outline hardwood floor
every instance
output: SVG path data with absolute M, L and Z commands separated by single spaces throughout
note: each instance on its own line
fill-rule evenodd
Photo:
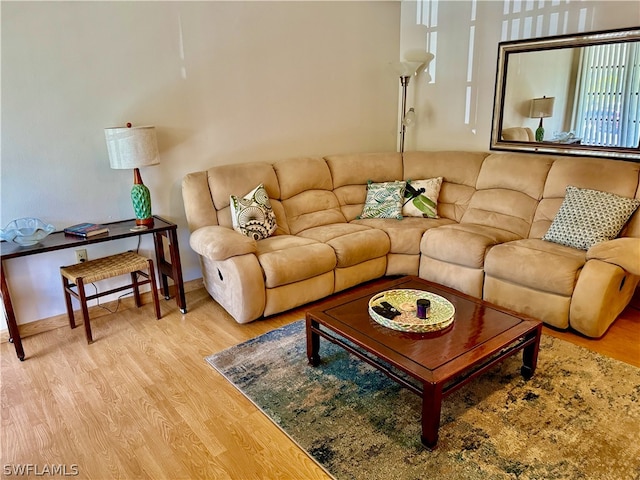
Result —
M 1 449 L 2 478 L 10 478 L 11 468 L 32 467 L 31 473 L 64 466 L 69 471 L 77 467 L 78 478 L 233 479 L 325 479 L 330 477 L 230 384 L 204 361 L 204 357 L 303 317 L 304 307 L 267 319 L 240 326 L 211 299 L 202 287 L 187 293 L 188 314 L 181 314 L 173 300 L 161 301 L 163 319 L 155 321 L 152 304 L 147 303 L 140 309 L 133 308 L 91 319 L 95 343 L 87 346 L 82 328 L 63 327 L 28 337 L 24 341 L 27 361 L 18 362 L 11 344 L 1 343 L 1 390 L 2 418 Z M 640 367 L 640 311 L 629 307 L 602 340 L 589 340 L 572 333 L 544 331 Z

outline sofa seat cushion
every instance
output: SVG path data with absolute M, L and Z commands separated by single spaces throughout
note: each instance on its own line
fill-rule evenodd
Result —
M 515 284 L 521 285 L 532 289 L 571 297 L 581 270 L 586 260 L 586 252 L 539 239 L 523 239 L 495 246 L 490 250 L 485 261 L 485 271 L 487 275 Z
M 359 264 L 366 261 L 384 256 L 389 252 L 390 244 L 389 237 L 382 231 L 365 226 L 351 223 L 337 224 L 316 227 L 300 232 L 297 236 L 322 242 L 332 247 L 335 252 L 338 269 Z
M 351 223 L 363 225 L 384 231 L 388 236 L 390 240 L 390 249 L 389 253 L 396 254 L 401 254 L 418 255 L 420 252 L 420 243 L 422 236 L 426 230 L 443 225 L 456 223 L 452 220 L 444 218 L 433 219 L 435 218 L 405 217 L 401 220 L 389 219 L 363 219 L 353 220 Z
M 333 250 L 329 245 L 310 239 L 287 235 L 277 235 L 257 242 L 257 256 L 264 273 L 265 283 L 266 288 L 273 288 L 308 279 L 332 271 L 336 265 L 336 256 Z
M 490 226 L 474 224 L 451 224 L 427 230 L 423 236 L 421 243 L 421 253 L 433 259 L 472 268 L 483 268 L 487 251 L 496 245 L 519 239 L 517 234 Z

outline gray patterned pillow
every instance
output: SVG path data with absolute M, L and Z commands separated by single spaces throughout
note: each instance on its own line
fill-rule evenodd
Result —
M 628 220 L 640 204 L 640 200 L 623 197 L 611 193 L 588 189 L 582 189 L 572 186 L 567 186 L 564 200 L 549 229 L 542 239 L 552 242 L 580 249 L 587 250 L 595 244 L 616 238 Z
M 263 185 L 261 184 L 243 197 L 239 198 L 233 195 L 230 196 L 230 206 L 232 218 L 232 225 L 235 230 L 255 240 L 260 240 L 269 237 L 277 228 L 276 218 L 271 206 L 268 195 Z
M 391 218 L 402 219 L 402 209 L 404 197 L 404 191 L 407 183 L 403 181 L 376 183 L 369 182 L 367 188 L 367 194 L 364 207 L 362 213 L 358 218 Z

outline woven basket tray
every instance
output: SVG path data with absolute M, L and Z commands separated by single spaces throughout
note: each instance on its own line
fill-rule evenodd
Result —
M 369 313 L 372 319 L 383 326 L 399 331 L 421 333 L 443 330 L 453 323 L 455 314 L 455 308 L 452 303 L 440 296 L 427 291 L 407 289 L 395 289 L 382 292 L 372 297 L 369 302 Z M 402 313 L 391 320 L 376 313 L 372 308 L 386 301 Z M 421 319 L 416 316 L 416 303 L 417 299 L 428 299 L 431 303 L 431 308 L 427 319 Z

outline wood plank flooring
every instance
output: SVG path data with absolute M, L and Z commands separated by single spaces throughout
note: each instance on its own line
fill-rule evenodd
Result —
M 303 317 L 304 307 L 270 318 L 243 325 L 238 324 L 212 300 L 202 287 L 187 293 L 188 314 L 181 315 L 173 299 L 160 302 L 164 318 L 155 321 L 152 304 L 147 303 L 140 309 L 133 308 L 92 319 L 95 344 L 87 345 L 82 328 L 63 327 L 28 337 L 23 341 L 28 360 L 19 363 L 11 344 L 1 343 L 1 478 L 11 478 L 6 469 L 28 466 L 37 469 L 65 466 L 68 472 L 75 467 L 81 479 L 143 478 L 158 479 L 326 479 L 330 477 L 250 402 L 204 361 L 204 357 Z M 640 311 L 629 307 L 602 340 L 589 340 L 572 333 L 545 331 L 640 367 Z

